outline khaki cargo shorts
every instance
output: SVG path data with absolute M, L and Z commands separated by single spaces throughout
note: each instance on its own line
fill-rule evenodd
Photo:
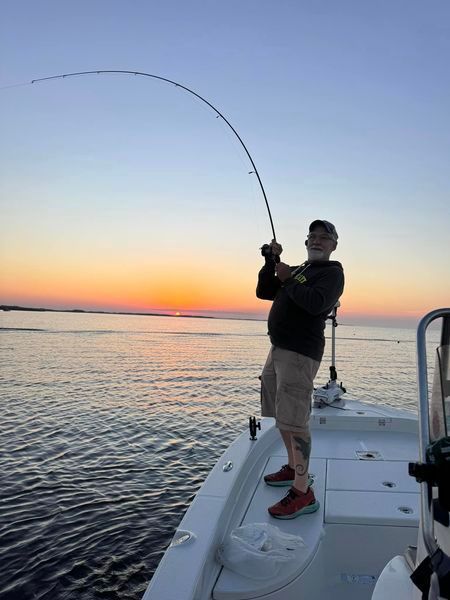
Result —
M 261 376 L 261 416 L 275 417 L 276 425 L 279 429 L 301 433 L 308 432 L 314 379 L 321 363 L 311 358 L 295 352 L 272 346 Z

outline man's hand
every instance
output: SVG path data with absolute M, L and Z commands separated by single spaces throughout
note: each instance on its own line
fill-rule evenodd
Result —
M 273 255 L 278 256 L 280 256 L 283 250 L 282 246 L 274 240 L 273 239 L 269 245 L 269 246 Z
M 286 281 L 287 279 L 291 277 L 291 270 L 290 266 L 285 263 L 281 262 L 279 262 L 276 266 L 276 274 L 277 276 L 280 280 L 282 282 Z

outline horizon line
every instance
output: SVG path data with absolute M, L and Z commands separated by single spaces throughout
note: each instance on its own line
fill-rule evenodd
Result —
M 138 316 L 164 316 L 178 318 L 190 318 L 213 319 L 247 320 L 260 321 L 265 321 L 267 318 L 245 317 L 235 316 L 219 316 L 196 314 L 185 314 L 180 311 L 165 312 L 171 309 L 152 309 L 161 312 L 151 312 L 113 311 L 94 309 L 84 309 L 74 308 L 70 309 L 66 308 L 29 307 L 16 305 L 0 305 L 0 310 L 5 312 L 14 311 L 37 312 L 60 312 L 80 314 L 102 314 Z M 201 312 L 220 312 L 222 311 L 203 311 Z
M 236 320 L 253 321 L 263 322 L 267 321 L 267 315 L 261 316 L 254 314 L 242 312 L 232 312 L 216 310 L 191 310 L 187 309 L 187 313 L 195 313 L 193 314 L 186 314 L 183 310 L 167 309 L 150 309 L 146 311 L 116 310 L 69 308 L 54 308 L 18 305 L 14 304 L 0 304 L 0 312 L 18 311 L 29 312 L 57 312 L 77 314 L 96 314 L 113 315 L 136 316 L 159 316 L 181 318 L 187 318 Z M 411 318 L 406 317 L 406 323 L 400 316 L 360 315 L 346 315 L 345 319 L 351 318 L 351 322 L 343 322 L 339 319 L 339 325 L 344 326 L 354 326 L 411 329 L 417 329 L 417 323 L 413 323 Z M 215 314 L 201 314 L 203 313 L 217 313 Z

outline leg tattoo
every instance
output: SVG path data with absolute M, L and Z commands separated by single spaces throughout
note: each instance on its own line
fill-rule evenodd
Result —
M 297 475 L 302 476 L 306 474 L 308 470 L 310 453 L 311 453 L 311 439 L 309 438 L 304 439 L 298 436 L 293 435 L 293 438 L 295 442 L 295 447 L 298 452 L 302 455 L 304 460 L 303 464 L 299 463 L 295 465 L 295 470 Z

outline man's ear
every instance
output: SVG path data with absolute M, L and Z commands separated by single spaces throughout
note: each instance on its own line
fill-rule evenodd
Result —
M 336 240 L 334 243 L 333 251 L 336 250 L 338 243 Z

